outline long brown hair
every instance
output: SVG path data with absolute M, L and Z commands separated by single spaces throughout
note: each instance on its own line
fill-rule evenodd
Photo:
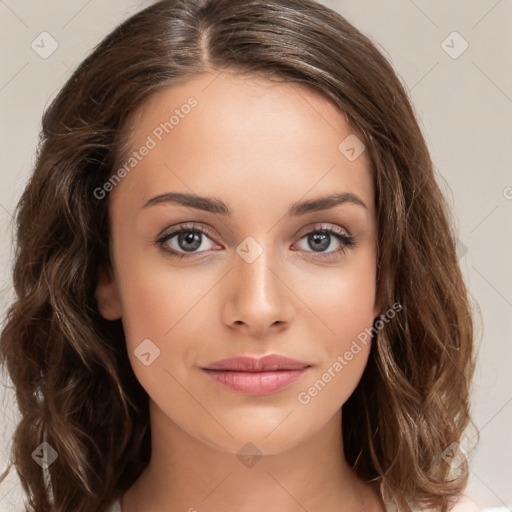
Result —
M 29 501 L 37 512 L 102 512 L 135 481 L 150 460 L 148 396 L 135 377 L 127 355 L 121 321 L 103 320 L 94 297 L 99 267 L 110 260 L 107 200 L 98 200 L 93 191 L 104 184 L 114 172 L 125 143 L 122 127 L 154 92 L 212 69 L 281 79 L 314 87 L 338 105 L 341 113 L 362 136 L 371 160 L 375 186 L 379 236 L 377 299 L 384 309 L 399 301 L 403 310 L 375 335 L 368 364 L 356 390 L 343 407 L 343 434 L 346 457 L 358 475 L 380 488 L 406 512 L 411 505 L 447 510 L 466 485 L 468 470 L 464 460 L 455 474 L 442 456 L 446 448 L 459 441 L 469 421 L 469 392 L 474 363 L 472 310 L 458 263 L 450 209 L 436 182 L 431 159 L 406 92 L 390 65 L 368 38 L 337 13 L 311 0 L 163 0 L 136 14 L 112 31 L 74 72 L 45 113 L 35 168 L 16 209 L 16 248 L 13 277 L 16 300 L 8 310 L 1 338 L 1 358 L 14 384 L 21 417 L 13 438 L 10 468 L 14 464 Z M 45 441 L 59 457 L 43 471 L 31 455 Z

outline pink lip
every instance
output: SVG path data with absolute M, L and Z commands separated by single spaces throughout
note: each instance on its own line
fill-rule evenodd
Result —
M 260 396 L 276 392 L 288 387 L 306 373 L 311 365 L 279 355 L 269 355 L 258 359 L 246 356 L 220 360 L 201 369 L 221 385 L 234 391 L 249 395 Z

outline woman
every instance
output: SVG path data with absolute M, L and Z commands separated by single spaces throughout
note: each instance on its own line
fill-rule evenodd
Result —
M 17 208 L 17 251 L 13 277 L 17 298 L 9 310 L 1 341 L 2 359 L 12 377 L 22 417 L 13 438 L 13 460 L 32 508 L 42 511 L 271 510 L 448 510 L 463 492 L 469 469 L 458 443 L 469 420 L 469 388 L 474 362 L 471 306 L 457 261 L 449 210 L 434 177 L 431 159 L 406 93 L 389 64 L 368 39 L 334 11 L 309 0 L 163 0 L 133 16 L 110 33 L 74 73 L 44 115 L 42 138 L 35 169 Z

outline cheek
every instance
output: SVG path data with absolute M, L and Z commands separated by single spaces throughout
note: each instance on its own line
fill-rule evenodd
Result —
M 378 313 L 375 306 L 376 286 L 376 263 L 374 255 L 371 251 L 362 251 L 358 253 L 353 253 L 336 268 L 326 268 L 324 272 L 317 272 L 307 275 L 297 276 L 296 282 L 301 286 L 295 288 L 298 294 L 317 316 L 317 323 L 323 338 L 329 347 L 341 349 L 367 327 L 371 327 L 373 320 Z M 310 322 L 315 319 L 309 314 Z
M 353 306 L 358 299 L 348 292 L 345 296 L 340 293 L 332 297 L 334 304 L 324 304 L 324 321 L 334 333 L 329 332 L 317 339 L 318 352 L 321 356 L 319 363 L 310 377 L 306 380 L 296 396 L 297 402 L 311 415 L 325 420 L 345 403 L 357 387 L 368 361 L 372 341 L 371 330 L 373 322 L 371 307 L 373 303 L 373 296 L 358 298 L 367 303 L 365 308 Z
M 207 287 L 197 287 L 197 282 L 178 272 L 160 270 L 141 267 L 125 273 L 120 272 L 123 317 L 122 321 L 125 334 L 127 350 L 133 370 L 139 382 L 157 403 L 180 403 L 183 408 L 190 406 L 189 399 L 176 382 L 185 382 L 188 376 L 189 366 L 194 360 L 194 346 L 191 340 L 197 340 L 202 338 L 197 316 L 201 314 L 201 299 Z
M 128 345 L 136 344 L 145 338 L 160 340 L 167 336 L 174 330 L 186 324 L 195 314 L 194 308 L 208 288 L 207 275 L 199 270 L 187 271 L 167 264 L 163 256 L 156 258 L 151 253 L 149 258 L 147 252 L 133 248 L 133 250 L 120 251 L 117 260 L 118 287 L 121 298 L 123 314 L 123 324 Z
M 321 362 L 314 374 L 301 389 L 302 393 L 298 395 L 298 402 L 303 405 L 311 404 L 310 410 L 316 410 L 315 414 L 324 409 L 338 408 L 348 399 L 357 385 L 366 366 L 371 347 L 371 330 L 374 318 L 378 313 L 375 307 L 376 279 L 375 260 L 370 252 L 364 255 L 359 253 L 357 262 L 351 265 L 341 265 L 338 272 L 326 272 L 324 276 L 316 274 L 313 282 L 302 281 L 301 293 L 307 297 L 304 301 L 314 311 L 315 315 L 307 314 L 307 329 L 310 334 L 317 330 L 316 344 Z

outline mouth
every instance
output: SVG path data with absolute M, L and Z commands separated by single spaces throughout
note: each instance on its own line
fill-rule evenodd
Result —
M 262 358 L 256 358 L 248 356 L 243 356 L 221 360 L 200 369 L 214 381 L 223 387 L 239 393 L 255 396 L 262 396 L 278 392 L 292 385 L 309 371 L 310 364 L 278 355 L 269 355 Z

